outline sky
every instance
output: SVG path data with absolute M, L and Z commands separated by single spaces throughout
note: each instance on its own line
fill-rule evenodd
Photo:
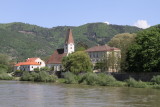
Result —
M 160 24 L 160 0 L 0 0 L 0 23 L 22 22 L 36 25 L 49 28 L 59 26 L 79 26 L 84 24 L 89 23 L 103 22 L 107 24 L 126 25 L 136 26 L 144 29 L 157 24 Z

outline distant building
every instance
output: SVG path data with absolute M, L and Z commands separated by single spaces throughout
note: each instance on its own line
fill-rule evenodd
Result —
M 64 48 L 60 49 L 56 49 L 54 52 L 50 57 L 46 63 L 47 65 L 47 67 L 52 68 L 54 68 L 54 71 L 58 71 L 62 70 L 62 59 L 65 55 L 66 56 L 71 53 L 75 51 L 74 40 L 73 38 L 71 29 L 68 29 L 64 45 Z
M 95 46 L 88 49 L 86 51 L 90 57 L 91 61 L 93 64 L 94 65 L 98 62 L 100 62 L 106 58 L 106 60 L 109 60 L 109 55 L 110 57 L 113 53 L 115 58 L 114 61 L 115 59 L 114 63 L 114 67 L 109 67 L 108 70 L 110 72 L 118 72 L 119 69 L 116 68 L 118 62 L 118 58 L 122 57 L 121 56 L 121 50 L 117 48 L 111 47 L 107 45 L 99 46 L 100 45 L 96 46 Z
M 15 70 L 28 71 L 34 71 L 35 68 L 41 69 L 39 68 L 45 67 L 45 62 L 39 58 L 28 58 L 28 60 L 27 58 L 25 62 L 20 62 L 15 65 L 14 70 L 17 71 Z

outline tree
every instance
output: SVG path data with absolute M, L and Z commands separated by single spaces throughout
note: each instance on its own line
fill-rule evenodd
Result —
M 7 65 L 9 65 L 10 58 L 8 58 L 10 57 L 4 54 L 0 54 L 0 64 Z
M 86 55 L 88 54 L 82 51 L 77 51 L 77 52 L 70 54 L 67 56 L 63 58 L 62 63 L 65 70 L 65 71 L 69 71 L 74 73 L 77 74 L 81 72 L 92 72 L 92 64 L 88 55 Z
M 96 63 L 94 68 L 97 69 L 101 69 L 103 71 L 107 71 L 116 72 L 120 70 L 120 54 L 116 52 L 112 51 L 110 52 L 103 57 L 105 58 L 102 58 L 102 60 Z
M 7 55 L 3 54 L 0 54 L 0 69 L 2 69 L 8 72 L 12 72 L 13 70 L 13 62 L 11 62 L 11 58 Z
M 127 54 L 127 58 L 128 68 L 127 70 L 131 72 L 160 72 L 160 25 L 158 25 L 153 27 L 152 27 L 142 31 L 138 33 L 136 39 L 136 43 L 133 44 L 130 48 Z
M 134 34 L 126 33 L 121 33 L 123 34 L 118 34 L 113 37 L 108 43 L 109 46 L 115 47 L 121 49 L 121 69 L 122 71 L 126 70 L 126 54 L 128 51 L 128 49 L 135 41 L 136 34 L 132 33 Z

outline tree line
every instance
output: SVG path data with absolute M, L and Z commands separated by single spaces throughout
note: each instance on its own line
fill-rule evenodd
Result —
M 160 72 L 160 25 L 157 25 L 136 33 L 124 33 L 115 35 L 108 43 L 109 46 L 115 47 L 121 49 L 121 58 L 118 63 L 117 70 L 120 66 L 120 71 L 123 72 Z M 76 73 L 84 71 L 89 72 L 94 70 L 93 66 L 90 61 L 89 57 L 86 53 L 82 52 L 76 52 L 63 59 L 63 64 L 66 71 L 70 71 L 76 74 Z M 107 67 L 113 67 L 115 62 L 115 57 L 112 57 L 115 55 L 111 55 L 106 58 L 105 56 L 104 59 L 104 60 L 99 62 L 95 65 L 95 69 L 104 69 L 101 71 L 107 71 L 105 70 L 109 68 Z

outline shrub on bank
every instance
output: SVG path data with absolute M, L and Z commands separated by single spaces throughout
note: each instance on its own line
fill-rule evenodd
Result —
M 151 88 L 158 89 L 160 89 L 160 85 L 156 84 L 157 85 L 151 85 Z
M 105 74 L 106 73 L 100 73 L 98 74 L 94 73 L 90 73 L 90 72 L 82 74 L 76 75 L 70 72 L 66 72 L 64 75 L 65 83 L 72 84 L 78 83 L 80 84 L 93 85 L 108 86 L 124 86 L 124 83 L 117 81 L 113 76 Z
M 0 80 L 12 80 L 13 78 L 13 77 L 8 75 L 6 69 L 1 68 L 0 71 Z
M 78 83 L 78 76 L 70 72 L 66 72 L 64 75 L 65 81 L 65 83 L 69 84 L 73 84 Z
M 98 83 L 98 79 L 99 79 L 97 74 L 93 73 L 89 73 L 91 72 L 87 73 L 86 73 L 80 76 L 79 79 L 79 83 L 90 85 L 97 85 Z
M 99 80 L 98 78 L 98 84 L 102 86 L 109 86 L 113 85 L 116 81 L 116 80 L 113 76 L 109 75 L 106 75 L 105 73 L 102 73 L 98 74 L 98 76 Z
M 147 85 L 145 82 L 139 81 L 134 80 L 136 79 L 130 78 L 126 80 L 127 86 L 130 87 L 140 88 L 144 88 L 148 86 Z
M 19 79 L 22 81 L 30 81 L 43 82 L 55 82 L 57 80 L 57 76 L 53 75 L 49 75 L 47 72 L 41 71 L 37 73 L 33 72 L 29 73 L 28 71 L 24 71 L 22 77 Z
M 0 80 L 12 80 L 13 78 L 14 77 L 10 76 L 6 73 L 2 73 L 1 75 L 0 73 Z
M 156 75 L 158 76 L 153 76 L 153 79 L 152 77 L 151 82 L 153 82 L 155 84 L 160 84 L 160 75 Z

